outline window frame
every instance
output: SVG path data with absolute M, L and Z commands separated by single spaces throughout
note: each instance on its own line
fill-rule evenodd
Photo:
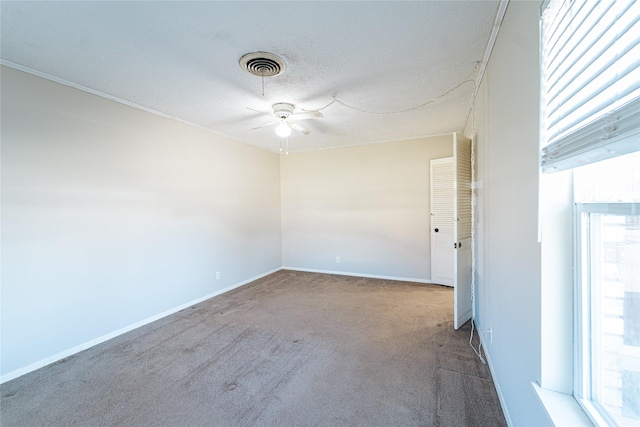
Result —
M 591 257 L 584 257 L 583 248 L 590 244 L 591 235 L 589 214 L 634 215 L 640 215 L 640 203 L 610 202 L 612 203 L 574 203 L 574 243 L 573 247 L 574 259 L 574 367 L 573 393 L 574 397 L 590 419 L 597 425 L 616 425 L 615 419 L 611 418 L 603 407 L 593 400 L 592 391 L 592 373 L 593 361 L 591 355 L 592 306 Z

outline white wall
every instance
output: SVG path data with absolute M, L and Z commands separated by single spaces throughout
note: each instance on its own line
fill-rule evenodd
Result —
M 2 375 L 19 370 L 114 331 L 281 267 L 280 193 L 279 156 L 198 129 L 15 70 L 2 67 L 2 88 L 2 268 L 1 279 Z M 216 280 L 215 271 L 221 271 L 221 280 Z
M 511 1 L 508 8 L 478 94 L 475 111 L 475 129 L 477 133 L 476 161 L 476 178 L 478 182 L 476 214 L 476 321 L 481 331 L 492 329 L 492 344 L 488 334 L 484 333 L 484 339 L 499 393 L 512 426 L 551 425 L 531 386 L 532 381 L 540 382 L 541 372 L 541 250 L 538 241 L 538 210 L 539 54 L 538 19 L 540 2 Z M 467 129 L 465 133 L 472 134 L 474 129 Z
M 281 161 L 281 181 L 283 233 L 283 266 L 293 268 L 339 272 L 430 281 L 430 254 L 429 166 L 432 159 L 452 156 L 452 135 L 407 141 L 293 154 L 283 157 Z M 336 257 L 341 257 L 341 263 L 336 263 Z

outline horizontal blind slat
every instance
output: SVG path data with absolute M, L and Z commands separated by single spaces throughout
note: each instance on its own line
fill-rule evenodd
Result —
M 581 89 L 579 85 L 583 87 L 598 76 L 604 70 L 616 63 L 630 51 L 637 46 L 640 40 L 640 18 L 626 21 L 622 32 L 610 33 L 599 37 L 591 47 L 591 51 L 588 55 L 584 52 L 572 52 L 570 60 L 566 65 L 554 71 L 559 73 L 556 80 L 550 76 L 548 80 L 547 94 L 548 104 L 552 109 L 564 99 L 570 98 L 573 94 L 567 93 L 568 87 L 573 85 L 573 92 Z
M 640 151 L 640 97 L 616 110 L 614 118 L 602 117 L 576 130 L 565 137 L 543 148 L 541 154 L 541 167 L 544 172 L 552 172 L 568 169 L 601 160 L 633 152 Z
M 606 14 L 612 10 L 613 2 L 593 12 L 600 3 L 593 1 L 591 9 L 583 8 L 585 15 L 579 15 L 571 17 L 577 21 L 583 21 L 587 19 L 592 19 L 592 24 L 581 26 L 578 32 L 571 31 L 572 26 L 568 26 L 557 41 L 551 42 L 553 46 L 548 46 L 548 66 L 551 71 L 549 78 L 550 81 L 555 81 L 554 75 L 562 68 L 562 64 L 567 62 L 568 57 L 566 52 L 574 53 L 578 50 L 583 52 L 591 48 L 605 32 L 609 30 L 613 24 L 613 21 L 608 25 L 598 25 L 598 23 Z M 587 44 L 583 41 L 588 38 Z M 598 37 L 591 37 L 594 35 L 598 35 Z
M 548 63 L 553 63 L 559 54 L 563 51 L 560 47 L 565 39 L 572 35 L 570 23 L 574 20 L 575 16 L 580 16 L 581 13 L 589 14 L 597 4 L 596 2 L 591 3 L 585 2 L 571 3 L 565 2 L 557 12 L 560 16 L 555 21 L 552 26 L 547 26 L 550 30 L 545 45 L 547 48 L 547 59 Z M 592 6 L 589 8 L 584 6 Z
M 636 67 L 625 75 L 630 80 L 634 80 L 634 82 L 626 82 L 627 79 L 615 81 L 620 85 L 619 91 L 609 86 L 602 88 L 597 95 L 575 107 L 567 109 L 561 117 L 564 121 L 557 119 L 549 126 L 548 133 L 548 138 L 549 142 L 553 142 L 572 130 L 577 128 L 598 116 L 603 116 L 611 112 L 613 108 L 618 105 L 614 102 L 618 99 L 623 100 L 629 97 L 640 97 L 640 83 L 631 71 L 640 72 L 640 67 Z
M 541 157 L 543 171 L 572 167 L 640 149 L 640 59 L 640 1 L 632 0 L 598 1 L 582 0 L 562 0 L 561 4 L 554 4 L 542 13 L 542 47 L 543 137 Z

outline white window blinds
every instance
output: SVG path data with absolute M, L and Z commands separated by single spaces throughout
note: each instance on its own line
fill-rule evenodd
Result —
M 542 105 L 543 135 L 541 159 L 543 171 L 548 172 L 568 169 L 612 157 L 640 150 L 640 0 L 559 0 L 550 2 L 542 15 Z

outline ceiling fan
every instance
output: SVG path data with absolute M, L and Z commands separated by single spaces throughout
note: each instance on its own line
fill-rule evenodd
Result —
M 302 111 L 298 113 L 295 113 L 295 105 L 288 103 L 276 103 L 272 105 L 273 113 L 271 114 L 275 119 L 275 120 L 260 126 L 250 129 L 255 130 L 273 125 L 277 125 L 275 129 L 277 135 L 283 137 L 288 137 L 291 133 L 292 129 L 304 135 L 308 135 L 312 132 L 297 121 L 324 117 L 320 111 Z M 261 112 L 250 108 L 246 107 L 254 111 Z

